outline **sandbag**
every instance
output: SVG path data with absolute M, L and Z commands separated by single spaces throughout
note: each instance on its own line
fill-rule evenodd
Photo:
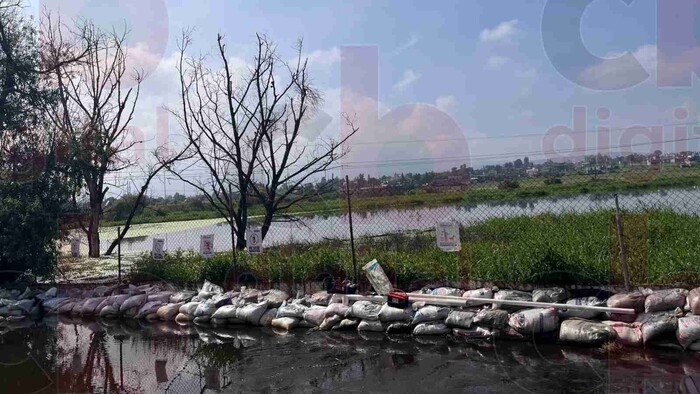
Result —
M 378 304 L 373 303 L 369 301 L 358 301 L 353 304 L 351 308 L 351 312 L 352 316 L 364 320 L 379 320 L 379 312 L 382 306 Z
M 318 326 L 322 323 L 325 317 L 326 306 L 314 305 L 306 310 L 303 315 L 304 321 L 309 323 L 314 326 Z
M 277 312 L 277 308 L 272 308 L 265 311 L 260 318 L 260 319 L 257 325 L 260 326 L 264 327 L 268 327 L 271 325 L 271 321 L 275 318 Z
M 700 287 L 693 289 L 688 293 L 687 299 L 688 307 L 689 311 L 695 315 L 700 315 Z
M 170 295 L 169 302 L 174 304 L 181 303 L 186 303 L 190 301 L 197 293 L 196 291 L 184 290 L 176 292 Z
M 533 290 L 532 295 L 532 301 L 535 302 L 560 303 L 568 299 L 570 296 L 567 290 L 563 288 L 559 287 L 549 288 L 537 289 Z
M 69 314 L 78 302 L 77 300 L 73 300 L 66 302 L 59 306 L 58 311 L 59 314 Z
M 187 314 L 183 313 L 180 313 L 176 315 L 175 320 L 177 323 L 183 324 L 187 324 L 191 322 L 194 318 L 194 316 L 192 315 Z
M 208 324 L 211 318 L 210 319 L 210 315 L 203 315 L 199 316 L 196 316 L 193 320 L 194 323 L 200 325 L 204 325 Z
M 107 318 L 115 317 L 119 315 L 119 308 L 116 304 L 114 305 L 107 305 L 102 308 L 98 314 L 100 317 Z
M 500 329 L 506 326 L 509 316 L 508 312 L 504 310 L 500 309 L 482 309 L 473 317 L 473 323 L 481 326 L 488 327 L 494 329 Z
M 304 313 L 308 307 L 298 303 L 288 303 L 284 302 L 277 310 L 277 318 L 290 317 L 300 319 L 302 319 Z
M 97 297 L 95 298 L 91 298 L 85 301 L 82 306 L 81 315 L 84 316 L 93 316 L 99 313 L 101 309 L 97 308 L 109 297 Z
M 180 307 L 185 303 L 172 303 L 166 304 L 161 306 L 156 312 L 159 319 L 165 321 L 173 321 L 176 316 L 179 312 Z
M 452 330 L 448 326 L 441 322 L 437 321 L 431 321 L 427 322 L 424 322 L 417 325 L 416 326 L 413 331 L 413 335 L 441 335 L 450 333 Z
M 164 291 L 148 295 L 147 298 L 147 302 L 155 301 L 159 301 L 164 304 L 168 303 L 170 299 L 170 297 L 173 293 L 169 291 Z
M 413 319 L 414 313 L 413 309 L 409 307 L 405 308 L 398 308 L 392 307 L 387 304 L 383 304 L 378 314 L 379 320 L 383 322 L 406 321 L 410 321 Z
M 230 291 L 222 294 L 217 294 L 213 296 L 207 301 L 214 304 L 218 308 L 227 305 L 231 305 L 234 301 L 238 299 L 239 292 Z
M 319 326 L 319 330 L 323 331 L 327 331 L 330 330 L 339 324 L 343 319 L 343 317 L 338 315 L 333 315 L 329 317 L 325 317 L 323 321 Z
M 467 329 L 471 327 L 474 318 L 476 314 L 473 312 L 465 311 L 451 310 L 446 318 L 445 323 L 448 327 L 463 328 Z
M 675 289 L 668 289 L 655 291 L 646 297 L 644 305 L 646 313 L 652 313 L 661 311 L 672 310 L 676 308 L 683 308 L 686 302 L 686 298 L 688 291 L 684 289 L 677 288 Z
M 237 318 L 233 317 L 235 318 L 230 318 L 226 319 L 228 323 L 228 324 L 237 325 L 241 325 L 246 324 L 246 322 Z
M 527 292 L 515 290 L 500 290 L 494 294 L 494 300 L 504 300 L 527 301 L 532 301 L 532 294 Z M 502 309 L 508 311 L 514 311 L 526 308 L 524 307 L 503 305 L 497 304 L 493 304 L 492 307 L 494 309 Z
M 607 300 L 607 306 L 615 308 L 625 308 L 634 309 L 638 313 L 644 312 L 644 302 L 646 297 L 642 292 L 637 291 L 629 293 L 619 293 L 612 296 Z
M 430 305 L 429 306 L 425 306 L 419 309 L 415 314 L 411 323 L 415 325 L 425 322 L 434 321 L 444 321 L 447 317 L 450 311 L 450 309 L 446 307 L 442 307 Z
M 433 295 L 446 296 L 452 296 L 459 297 L 462 295 L 462 291 L 460 289 L 448 287 L 442 287 L 434 289 L 429 293 Z
M 286 330 L 290 330 L 298 325 L 300 319 L 295 317 L 279 317 L 271 320 L 271 326 L 275 328 Z
M 691 316 L 689 317 L 683 317 L 679 318 L 677 323 L 678 325 L 676 334 L 678 341 L 683 348 L 688 348 L 692 344 L 696 342 L 700 341 L 700 316 Z
M 179 312 L 180 314 L 184 314 L 193 318 L 194 318 L 195 312 L 200 303 L 198 302 L 187 302 L 180 307 Z
M 494 295 L 493 290 L 486 288 L 479 288 L 481 289 L 469 290 L 465 291 L 462 295 L 462 298 L 477 298 L 492 299 Z M 475 303 L 470 302 L 470 305 L 478 306 L 479 305 L 484 305 L 487 303 L 481 302 L 473 302 Z
M 138 295 L 134 295 L 125 300 L 120 306 L 119 309 L 120 313 L 123 313 L 130 309 L 132 309 L 136 307 L 139 308 L 146 302 L 147 298 L 147 294 L 140 294 Z
M 333 294 L 329 294 L 327 291 L 321 291 L 316 293 L 315 293 L 309 297 L 309 302 L 314 305 L 318 305 L 327 306 L 332 295 Z
M 410 333 L 413 331 L 413 325 L 409 323 L 403 322 L 393 322 L 388 325 L 386 330 L 387 334 Z
M 637 317 L 636 313 L 631 315 L 627 314 L 605 313 L 606 318 L 610 321 L 614 321 L 626 323 L 632 323 L 636 321 Z
M 242 290 L 238 296 L 239 298 L 244 300 L 247 302 L 251 302 L 253 303 L 258 302 L 259 298 L 262 296 L 262 292 L 260 290 L 252 288 L 250 288 Z
M 384 332 L 386 329 L 386 325 L 378 320 L 362 320 L 357 327 L 357 331 L 378 332 Z
M 282 305 L 283 302 L 290 298 L 289 294 L 281 290 L 272 289 L 263 297 L 262 301 L 267 301 L 269 306 L 272 308 L 277 308 Z
M 379 264 L 375 258 L 363 267 L 363 271 L 364 271 L 373 288 L 377 294 L 384 296 L 393 291 L 393 287 L 381 266 Z
M 346 318 L 340 321 L 337 326 L 333 327 L 333 330 L 352 330 L 356 329 L 360 322 L 360 319 Z
M 199 303 L 199 304 L 195 310 L 194 315 L 194 317 L 211 317 L 211 316 L 217 309 L 215 303 L 207 301 Z
M 561 309 L 558 311 L 560 318 L 572 318 L 593 319 L 598 316 L 601 312 L 589 310 Z M 569 299 L 566 303 L 568 305 L 572 305 L 595 306 L 602 307 L 606 305 L 606 302 L 595 297 L 591 296 L 592 297 L 585 297 Z
M 490 338 L 495 335 L 495 331 L 481 327 L 474 327 L 470 329 L 456 328 L 452 328 L 452 334 L 456 336 L 461 337 L 477 339 L 485 339 Z
M 330 317 L 334 315 L 339 315 L 337 316 L 345 317 L 348 312 L 350 311 L 350 307 L 342 304 L 343 303 L 330 303 L 326 309 L 325 316 L 326 317 Z
M 648 343 L 652 340 L 665 334 L 671 332 L 675 333 L 678 325 L 678 318 L 672 313 L 662 312 L 658 312 L 653 314 L 641 316 L 639 319 L 639 323 L 641 323 L 641 331 L 644 344 Z
M 223 288 L 210 282 L 206 279 L 198 293 L 198 297 L 202 300 L 208 299 L 217 294 L 224 294 Z
M 263 301 L 255 304 L 249 304 L 244 306 L 240 308 L 236 311 L 236 318 L 245 321 L 250 324 L 255 325 L 259 325 L 260 319 L 267 309 L 267 301 Z
M 557 329 L 559 321 L 557 311 L 553 308 L 536 308 L 524 310 L 511 314 L 508 321 L 509 326 L 524 334 L 539 334 L 553 331 Z
M 134 307 L 124 310 L 122 314 L 121 309 L 120 312 L 124 317 L 131 318 L 135 318 L 135 317 L 138 313 L 139 309 L 140 311 L 141 306 L 135 306 Z
M 593 345 L 597 345 L 614 340 L 616 337 L 616 332 L 613 328 L 601 323 L 578 319 L 570 319 L 562 322 L 560 327 L 559 336 L 559 340 L 563 342 L 572 342 Z
M 238 308 L 237 306 L 233 305 L 226 305 L 221 307 L 219 307 L 213 314 L 212 312 L 211 318 L 222 319 L 236 318 L 236 312 Z
M 221 326 L 228 325 L 228 319 L 222 318 L 216 318 L 212 317 L 209 319 L 209 323 L 214 326 Z
M 616 333 L 615 341 L 625 346 L 636 347 L 641 347 L 643 343 L 642 333 L 640 327 L 640 323 L 635 322 L 631 323 L 627 323 L 618 321 L 603 321 L 602 323 L 613 329 Z

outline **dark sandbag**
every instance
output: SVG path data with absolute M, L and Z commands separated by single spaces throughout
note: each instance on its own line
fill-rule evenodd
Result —
M 416 325 L 413 331 L 413 335 L 442 335 L 450 333 L 453 330 L 443 323 L 438 321 L 429 321 L 431 322 L 426 322 Z
M 585 320 L 575 319 L 562 321 L 560 328 L 559 335 L 559 340 L 563 342 L 571 342 L 592 345 L 597 345 L 614 340 L 617 335 L 615 330 L 604 324 Z
M 473 323 L 477 325 L 494 329 L 498 330 L 506 326 L 509 316 L 508 312 L 504 310 L 500 309 L 490 309 L 486 308 L 476 312 L 478 313 L 474 316 Z
M 642 293 L 638 291 L 627 293 L 619 293 L 612 296 L 607 300 L 607 307 L 634 309 L 638 314 L 644 312 L 644 303 L 646 296 Z
M 677 288 L 675 289 L 668 289 L 655 291 L 646 297 L 644 305 L 645 305 L 645 312 L 648 313 L 670 310 L 677 308 L 683 308 L 686 302 L 686 298 L 688 291 L 684 289 Z
M 561 303 L 568 299 L 570 296 L 567 290 L 563 288 L 559 287 L 555 287 L 551 288 L 535 289 L 532 294 L 532 301 L 537 302 L 557 303 Z
M 450 327 L 457 328 L 463 328 L 467 329 L 471 327 L 474 318 L 477 313 L 466 311 L 451 310 L 449 313 L 445 321 L 445 324 Z

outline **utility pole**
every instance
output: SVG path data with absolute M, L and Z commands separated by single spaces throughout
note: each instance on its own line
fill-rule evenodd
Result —
M 354 280 L 355 283 L 358 283 L 358 274 L 357 267 L 355 250 L 354 235 L 352 217 L 352 213 L 350 193 L 350 184 L 348 175 L 346 175 L 346 196 L 348 208 L 348 213 L 350 232 L 350 236 L 352 257 Z

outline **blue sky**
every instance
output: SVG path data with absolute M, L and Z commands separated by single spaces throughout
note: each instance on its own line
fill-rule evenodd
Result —
M 618 129 L 637 124 L 650 125 L 697 121 L 697 87 L 661 88 L 656 84 L 657 50 L 657 1 L 636 0 L 627 5 L 622 0 L 597 0 L 588 5 L 581 19 L 580 36 L 588 52 L 599 57 L 617 57 L 629 50 L 650 77 L 632 87 L 607 91 L 586 88 L 564 77 L 544 49 L 543 34 L 560 40 L 559 47 L 565 55 L 566 66 L 577 70 L 577 75 L 594 83 L 594 79 L 612 73 L 616 83 L 624 84 L 633 73 L 588 62 L 572 50 L 570 57 L 566 32 L 573 25 L 565 10 L 581 1 L 565 3 L 561 15 L 550 20 L 549 31 L 542 33 L 544 1 L 323 1 L 235 1 L 87 0 L 62 2 L 51 0 L 40 3 L 52 9 L 69 7 L 72 14 L 90 17 L 105 25 L 126 20 L 133 30 L 132 43 L 136 54 L 152 72 L 144 85 L 144 99 L 136 123 L 148 136 L 155 133 L 155 108 L 177 100 L 177 90 L 173 88 L 173 64 L 178 34 L 185 28 L 194 27 L 195 51 L 211 52 L 218 32 L 225 34 L 231 55 L 243 61 L 250 57 L 255 32 L 265 33 L 290 57 L 296 38 L 304 37 L 305 53 L 312 58 L 313 77 L 327 99 L 322 110 L 333 118 L 322 135 L 337 135 L 339 126 L 341 53 L 344 46 L 365 45 L 379 47 L 379 100 L 380 116 L 400 106 L 422 103 L 437 107 L 455 121 L 468 147 L 455 148 L 451 137 L 440 146 L 420 141 L 391 147 L 382 142 L 410 134 L 412 140 L 440 139 L 440 132 L 426 128 L 413 133 L 402 127 L 393 132 L 368 128 L 361 131 L 348 162 L 436 158 L 435 163 L 357 168 L 349 173 L 364 172 L 419 171 L 448 168 L 458 163 L 438 159 L 466 155 L 472 166 L 515 159 L 496 156 L 544 150 L 541 137 L 499 138 L 524 134 L 543 134 L 556 125 L 572 126 L 573 107 L 584 106 L 587 110 L 586 130 L 593 130 L 601 124 Z M 686 107 L 690 115 L 683 121 L 671 116 L 675 107 Z M 612 114 L 607 122 L 596 119 L 597 108 L 606 107 Z M 563 138 L 557 141 L 556 148 L 571 148 L 571 142 Z M 618 144 L 619 132 L 613 132 L 612 146 Z M 174 122 L 170 122 L 170 133 L 177 134 Z M 644 142 L 644 137 L 634 137 L 634 142 Z M 587 145 L 595 145 L 590 135 Z M 689 148 L 699 149 L 696 141 Z M 537 160 L 546 156 L 529 155 Z M 671 138 L 669 127 L 665 138 Z M 663 150 L 674 150 L 669 144 Z

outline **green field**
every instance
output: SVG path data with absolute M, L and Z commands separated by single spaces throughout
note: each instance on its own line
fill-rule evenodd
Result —
M 446 253 L 436 248 L 433 232 L 427 232 L 360 239 L 357 243 L 358 260 L 360 264 L 375 258 L 381 262 L 390 277 L 407 289 L 418 281 L 480 279 L 508 283 L 610 284 L 622 282 L 613 212 L 604 210 L 583 214 L 550 214 L 492 219 L 462 229 L 462 252 Z M 207 279 L 222 283 L 248 271 L 263 281 L 286 281 L 315 280 L 327 273 L 337 276 L 352 275 L 350 247 L 343 241 L 325 241 L 320 243 L 288 245 L 268 249 L 258 257 L 239 253 L 237 266 L 232 266 L 230 253 L 222 253 L 209 260 L 202 260 L 195 251 L 170 253 L 163 262 L 152 261 L 148 255 L 143 255 L 135 261 L 131 273 L 135 279 L 160 279 L 183 283 L 195 283 Z M 624 221 L 630 269 L 634 285 L 652 284 L 700 283 L 700 244 L 697 237 L 700 226 L 700 217 L 656 210 L 626 215 Z

